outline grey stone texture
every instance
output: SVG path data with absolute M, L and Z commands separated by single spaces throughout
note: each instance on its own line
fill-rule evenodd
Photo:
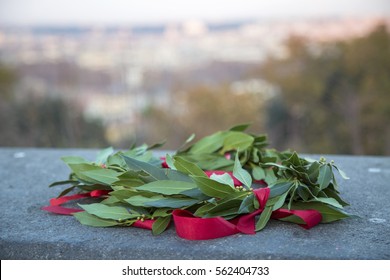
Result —
M 327 155 L 327 159 L 332 159 L 350 176 L 350 180 L 339 179 L 340 188 L 342 197 L 351 204 L 346 211 L 359 217 L 348 219 L 328 224 L 321 224 L 308 231 L 294 224 L 271 220 L 264 230 L 254 235 L 237 234 L 229 237 L 203 241 L 190 241 L 178 238 L 172 225 L 169 230 L 158 236 L 153 236 L 150 231 L 136 228 L 96 228 L 84 226 L 72 217 L 52 214 L 41 210 L 42 206 L 48 205 L 49 199 L 56 196 L 62 187 L 47 188 L 54 181 L 66 179 L 69 173 L 67 166 L 59 159 L 63 155 L 77 155 L 93 160 L 98 150 L 76 149 L 0 148 L 0 255 L 1 259 L 167 259 L 386 259 L 390 259 L 390 157 L 337 156 Z M 312 158 L 319 158 L 311 154 Z

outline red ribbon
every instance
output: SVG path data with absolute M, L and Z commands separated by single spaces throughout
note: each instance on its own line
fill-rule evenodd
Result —
M 176 231 L 179 237 L 190 240 L 203 240 L 219 238 L 235 234 L 239 232 L 236 226 L 232 223 L 226 220 L 221 217 L 207 218 L 203 218 L 195 217 L 190 211 L 178 209 L 173 211 L 172 215 L 174 220 Z
M 278 210 L 272 212 L 271 218 L 276 219 L 281 219 L 289 216 L 294 215 L 300 218 L 303 222 L 303 224 L 298 225 L 306 229 L 309 229 L 315 226 L 320 223 L 322 219 L 322 214 L 318 211 L 313 209 L 301 210 L 278 209 Z
M 260 203 L 260 208 L 252 213 L 245 215 L 243 215 L 238 218 L 228 221 L 221 217 L 205 218 L 196 217 L 191 213 L 185 210 L 177 210 L 173 211 L 173 217 L 175 224 L 177 233 L 180 237 L 191 240 L 204 240 L 218 238 L 235 234 L 240 232 L 247 234 L 255 234 L 255 229 L 254 222 L 255 216 L 262 212 L 263 210 L 269 195 L 269 188 L 264 188 L 253 191 Z
M 84 210 L 76 208 L 71 208 L 60 206 L 63 204 L 70 201 L 79 199 L 84 198 L 92 197 L 97 198 L 107 194 L 110 192 L 107 190 L 93 190 L 93 191 L 86 193 L 72 195 L 55 198 L 50 199 L 50 205 L 48 206 L 42 207 L 41 209 L 46 211 L 58 214 L 66 215 L 70 215 L 74 213 L 84 211 Z
M 259 209 L 249 214 L 240 216 L 240 217 L 230 221 L 225 220 L 221 217 L 207 218 L 196 217 L 188 211 L 184 210 L 173 210 L 173 217 L 177 233 L 180 237 L 191 240 L 204 240 L 218 238 L 235 234 L 240 232 L 247 234 L 255 234 L 255 216 L 263 211 L 269 196 L 270 190 L 269 188 L 261 188 L 254 191 L 260 205 Z
M 259 202 L 260 206 L 257 210 L 249 214 L 243 215 L 230 221 L 225 220 L 221 217 L 205 218 L 196 217 L 188 211 L 184 210 L 173 210 L 173 216 L 177 234 L 182 238 L 192 240 L 204 240 L 224 237 L 238 233 L 251 234 L 255 234 L 255 217 L 261 213 L 264 209 L 269 196 L 270 190 L 268 187 L 254 190 L 255 195 Z M 321 222 L 322 217 L 319 211 L 313 210 L 298 210 L 278 209 L 272 213 L 271 217 L 275 219 L 279 219 L 294 215 L 299 217 L 305 223 L 299 225 L 305 228 L 309 229 Z
M 152 230 L 153 222 L 154 224 L 155 220 L 147 219 L 148 220 L 140 221 L 142 220 L 137 220 L 132 226 L 145 229 Z

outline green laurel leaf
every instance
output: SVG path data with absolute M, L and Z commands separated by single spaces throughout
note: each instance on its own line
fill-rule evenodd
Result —
M 94 227 L 109 227 L 118 225 L 119 223 L 113 220 L 108 220 L 99 218 L 94 215 L 90 214 L 87 212 L 76 212 L 78 213 L 74 213 L 73 215 L 81 224 Z
M 154 235 L 158 235 L 165 231 L 168 227 L 170 223 L 171 219 L 171 215 L 163 217 L 161 217 L 157 218 L 156 220 L 153 224 L 152 228 L 152 232 Z
M 100 218 L 105 219 L 120 220 L 124 220 L 134 218 L 138 217 L 136 216 L 138 215 L 130 214 L 124 207 L 112 206 L 108 206 L 104 204 L 100 203 L 94 203 L 92 204 L 83 204 L 85 205 L 80 204 L 78 205 L 82 208 L 87 212 Z
M 228 185 L 218 182 L 209 178 L 197 176 L 192 176 L 192 177 L 199 188 L 204 194 L 210 196 L 210 197 L 223 198 L 229 195 L 230 194 L 237 192 L 237 190 Z

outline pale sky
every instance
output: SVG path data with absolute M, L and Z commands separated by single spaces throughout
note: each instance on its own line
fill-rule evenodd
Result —
M 211 21 L 271 18 L 276 19 L 292 17 L 307 17 L 385 15 L 390 16 L 390 0 L 190 0 L 94 0 L 0 0 L 0 24 L 15 24 L 19 25 L 38 24 L 146 24 L 169 22 L 174 22 L 192 19 Z

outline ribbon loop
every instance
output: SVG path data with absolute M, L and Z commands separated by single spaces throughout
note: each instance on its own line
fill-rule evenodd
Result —
M 318 211 L 313 209 L 301 210 L 278 209 L 272 213 L 271 218 L 276 219 L 281 219 L 294 215 L 301 219 L 304 223 L 298 225 L 306 229 L 309 229 L 315 226 L 320 223 L 322 219 L 322 214 Z
M 226 220 L 221 217 L 207 218 L 202 218 L 196 217 L 190 212 L 186 210 L 177 210 L 179 209 L 173 211 L 173 217 L 177 233 L 179 237 L 190 240 L 205 240 L 218 238 L 227 236 L 235 234 L 239 232 L 235 225 Z

